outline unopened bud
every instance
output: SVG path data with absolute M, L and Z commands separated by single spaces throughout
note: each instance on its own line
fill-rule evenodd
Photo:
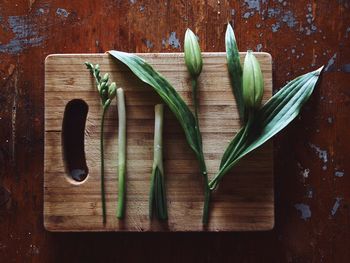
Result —
M 263 78 L 261 70 L 260 65 L 256 58 L 253 54 L 251 50 L 249 50 L 246 55 L 244 63 L 243 74 L 243 97 L 246 109 L 255 109 L 260 107 L 262 99 L 264 86 Z
M 109 87 L 108 92 L 108 98 L 111 100 L 113 100 L 116 95 L 116 88 L 117 90 L 116 85 L 116 83 L 114 82 L 112 82 Z
M 185 58 L 185 62 L 189 72 L 190 73 L 192 77 L 197 77 L 200 75 L 202 68 L 202 59 L 201 52 L 196 35 L 189 29 L 188 28 L 185 34 L 184 48 Z
M 105 73 L 102 79 L 102 81 L 107 83 L 109 79 L 109 74 L 107 73 Z

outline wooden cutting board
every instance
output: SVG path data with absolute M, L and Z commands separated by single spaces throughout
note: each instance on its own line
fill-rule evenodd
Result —
M 154 105 L 161 101 L 152 89 L 141 82 L 123 65 L 106 54 L 49 55 L 45 62 L 45 144 L 44 177 L 44 223 L 47 230 L 56 231 L 243 231 L 272 229 L 274 224 L 273 152 L 272 142 L 266 144 L 243 160 L 226 176 L 212 197 L 210 223 L 207 229 L 203 227 L 201 221 L 203 202 L 203 184 L 195 157 L 187 144 L 182 130 L 172 113 L 167 109 L 165 113 L 164 142 L 164 159 L 169 219 L 165 224 L 148 218 L 148 201 L 153 152 Z M 203 53 L 204 68 L 200 77 L 199 96 L 200 105 L 199 114 L 205 154 L 209 175 L 213 176 L 217 169 L 224 150 L 230 140 L 240 128 L 236 106 L 231 90 L 224 53 Z M 109 72 L 112 80 L 125 90 L 127 110 L 127 180 L 126 213 L 124 220 L 117 220 L 116 215 L 117 193 L 117 134 L 118 124 L 115 100 L 108 113 L 105 126 L 105 164 L 107 211 L 107 224 L 103 226 L 100 196 L 100 154 L 99 147 L 101 104 L 94 82 L 84 64 L 85 61 L 99 63 L 102 73 Z M 66 171 L 62 148 L 62 122 L 66 106 L 72 99 L 81 99 L 87 103 L 88 111 L 84 133 L 86 162 L 89 172 L 86 181 L 78 183 L 69 177 Z M 139 54 L 163 74 L 192 108 L 189 78 L 182 53 L 156 53 L 154 54 Z M 272 65 L 271 56 L 266 53 L 255 53 L 261 64 L 265 85 L 264 102 L 272 95 Z M 245 53 L 241 53 L 242 61 Z

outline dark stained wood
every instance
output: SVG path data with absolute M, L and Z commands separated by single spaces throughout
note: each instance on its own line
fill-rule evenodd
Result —
M 347 262 L 349 258 L 350 228 L 349 220 L 350 186 L 349 140 L 350 106 L 350 2 L 345 0 L 339 1 L 316 0 L 312 1 L 145 1 L 138 0 L 122 1 L 95 1 L 1 0 L 0 8 L 0 192 L 9 193 L 9 200 L 0 205 L 0 262 L 77 262 L 99 260 L 105 262 L 125 261 L 132 262 L 153 258 L 157 261 L 178 262 L 231 262 L 235 259 L 239 262 Z M 182 52 L 182 41 L 185 29 L 190 26 L 199 36 L 203 52 L 224 51 L 225 22 L 233 21 L 240 49 L 257 49 L 271 53 L 274 60 L 274 86 L 276 90 L 291 78 L 324 64 L 328 66 L 320 85 L 298 119 L 275 139 L 275 167 L 276 223 L 274 231 L 253 233 L 161 234 L 83 234 L 54 234 L 46 232 L 43 227 L 43 127 L 44 59 L 49 53 L 62 53 L 103 52 L 110 49 L 118 49 L 133 52 Z

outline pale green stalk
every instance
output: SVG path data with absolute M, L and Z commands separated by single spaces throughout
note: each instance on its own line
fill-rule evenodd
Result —
M 163 161 L 163 126 L 164 104 L 157 104 L 155 107 L 155 120 L 154 143 L 154 153 L 152 171 L 151 182 L 149 206 L 149 215 L 151 219 L 154 211 L 157 218 L 161 220 L 166 220 L 168 217 L 167 208 L 167 204 L 165 186 L 164 174 Z
M 117 217 L 120 219 L 124 217 L 125 203 L 125 192 L 126 184 L 125 180 L 126 166 L 126 118 L 125 101 L 124 92 L 122 88 L 117 89 L 118 113 L 118 120 L 119 124 L 118 131 L 118 196 Z
M 105 190 L 105 185 L 104 166 L 104 127 L 105 115 L 108 109 L 109 105 L 105 105 L 107 106 L 103 106 L 103 110 L 101 118 L 100 135 L 100 144 L 101 164 L 101 186 L 100 184 L 101 190 L 101 198 L 102 206 L 103 224 L 107 223 L 106 222 L 106 209 Z

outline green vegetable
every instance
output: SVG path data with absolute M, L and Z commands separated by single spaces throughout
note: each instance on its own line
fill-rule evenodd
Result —
M 215 189 L 222 178 L 239 160 L 252 151 L 262 145 L 288 125 L 299 113 L 301 108 L 311 95 L 315 87 L 321 73 L 322 67 L 314 71 L 307 73 L 294 79 L 281 89 L 259 110 L 253 118 L 248 120 L 248 122 L 237 134 L 230 143 L 225 152 L 222 158 L 219 171 L 210 182 L 209 185 L 211 190 Z
M 91 73 L 95 79 L 97 87 L 101 100 L 103 108 L 101 120 L 100 135 L 100 141 L 101 163 L 101 198 L 102 204 L 103 224 L 107 223 L 106 222 L 106 204 L 105 195 L 104 174 L 104 144 L 103 140 L 105 115 L 112 101 L 116 95 L 116 84 L 113 82 L 109 84 L 109 75 L 107 72 L 102 78 L 100 75 L 100 69 L 98 64 L 94 65 L 88 62 L 85 62 L 86 67 L 90 70 Z
M 190 29 L 187 29 L 185 35 L 184 48 L 185 62 L 189 72 L 194 79 L 198 78 L 202 70 L 202 65 L 203 65 L 200 47 L 196 36 Z
M 117 217 L 120 219 L 124 217 L 125 203 L 125 191 L 126 185 L 125 181 L 126 165 L 126 116 L 125 103 L 124 92 L 122 88 L 117 89 L 118 113 L 118 120 L 119 124 L 118 129 L 118 198 L 117 213 Z
M 243 98 L 245 106 L 246 111 L 248 111 L 248 118 L 252 111 L 254 111 L 260 107 L 262 99 L 264 87 L 264 83 L 262 74 L 259 63 L 256 58 L 253 54 L 252 51 L 248 51 L 245 57 L 243 73 Z
M 166 79 L 161 74 L 156 71 L 143 59 L 136 55 L 118 51 L 108 51 L 112 56 L 126 65 L 139 79 L 153 88 L 168 106 L 177 118 L 185 133 L 187 141 L 192 150 L 194 151 L 198 159 L 204 160 L 197 134 L 195 127 L 195 118 L 190 110 L 181 97 Z
M 240 57 L 239 53 L 234 32 L 230 24 L 228 24 L 225 37 L 226 52 L 227 58 L 227 65 L 231 83 L 232 91 L 236 100 L 238 111 L 240 119 L 243 124 L 245 121 L 245 106 L 243 98 L 242 69 L 240 61 Z
M 198 100 L 197 96 L 198 78 L 201 72 L 202 68 L 202 58 L 200 48 L 198 43 L 197 38 L 193 32 L 189 29 L 187 29 L 185 36 L 184 52 L 185 56 L 185 62 L 189 73 L 191 77 L 192 91 L 192 99 L 194 107 L 195 113 L 195 128 L 197 135 L 198 140 L 199 138 L 199 146 L 202 147 L 202 140 L 199 126 L 198 111 Z
M 155 120 L 154 143 L 154 153 L 152 170 L 151 181 L 150 197 L 149 204 L 149 215 L 151 219 L 154 211 L 157 218 L 165 221 L 168 217 L 166 195 L 164 178 L 163 159 L 163 153 L 162 155 L 163 147 L 163 136 L 162 134 L 163 130 L 163 126 L 164 104 L 159 104 L 155 106 Z
M 195 34 L 188 28 L 185 35 L 184 45 L 185 63 L 189 72 L 191 77 L 192 95 L 192 101 L 194 106 L 195 118 L 195 127 L 197 139 L 199 140 L 199 145 L 201 149 L 201 153 L 203 151 L 202 142 L 202 138 L 199 125 L 198 108 L 199 108 L 197 92 L 198 88 L 198 78 L 202 70 L 202 57 L 201 52 L 197 38 Z M 203 161 L 202 167 L 203 165 L 202 171 L 205 171 L 205 173 L 202 172 L 204 180 L 204 188 L 205 196 L 203 214 L 203 223 L 208 224 L 210 193 L 208 186 L 208 175 L 207 175 L 205 162 Z
M 203 154 L 201 136 L 199 131 L 197 113 L 194 116 L 180 96 L 164 77 L 156 71 L 143 59 L 135 55 L 117 51 L 108 51 L 112 56 L 126 65 L 138 78 L 152 87 L 169 107 L 178 119 L 185 133 L 187 141 L 199 161 L 201 173 L 205 182 L 205 196 L 203 214 L 203 224 L 208 223 L 210 194 L 217 186 L 226 173 L 246 155 L 262 145 L 288 125 L 299 113 L 301 108 L 311 95 L 322 72 L 322 68 L 298 77 L 290 82 L 278 92 L 264 105 L 260 108 L 263 89 L 263 80 L 259 63 L 251 52 L 247 52 L 244 74 L 240 63 L 238 50 L 232 27 L 228 25 L 226 33 L 226 47 L 228 68 L 234 95 L 236 99 L 240 118 L 243 126 L 230 143 L 224 153 L 221 161 L 219 170 L 209 183 Z M 191 54 L 197 58 L 200 53 L 194 48 L 196 44 L 192 37 L 185 47 L 185 61 L 191 76 L 192 82 L 198 78 L 200 71 L 193 66 L 197 59 L 191 58 Z M 197 105 L 196 90 L 197 86 L 192 84 L 192 92 L 194 104 Z
M 208 185 L 208 176 L 202 148 L 201 139 L 198 135 L 196 121 L 195 117 L 181 97 L 166 79 L 149 65 L 145 60 L 135 55 L 119 51 L 108 51 L 112 56 L 123 63 L 142 81 L 154 89 L 167 105 L 176 117 L 183 129 L 186 136 L 186 139 L 189 145 L 194 152 L 199 162 L 200 170 L 203 177 L 206 188 L 205 191 L 205 203 L 203 213 L 203 221 L 205 224 L 208 220 L 208 210 L 210 195 L 210 191 Z

